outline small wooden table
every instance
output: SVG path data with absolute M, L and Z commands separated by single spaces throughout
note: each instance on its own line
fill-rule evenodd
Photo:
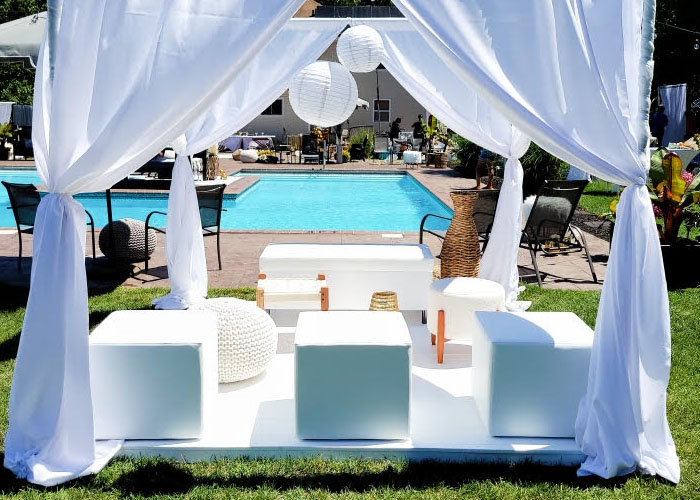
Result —
M 284 278 L 268 279 L 265 274 L 260 274 L 256 292 L 256 303 L 261 309 L 312 310 L 328 311 L 328 289 L 324 275 L 319 274 L 316 279 L 310 278 Z

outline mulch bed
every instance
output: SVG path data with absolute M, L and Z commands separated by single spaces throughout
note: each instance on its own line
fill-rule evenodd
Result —
M 610 231 L 611 225 L 610 221 L 605 220 L 596 215 L 592 214 L 580 209 L 577 209 L 572 220 L 573 225 L 577 226 L 582 230 L 606 241 L 610 241 Z

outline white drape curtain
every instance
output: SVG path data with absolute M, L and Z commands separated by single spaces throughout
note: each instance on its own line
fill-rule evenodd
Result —
M 206 112 L 196 119 L 174 145 L 178 156 L 174 167 L 169 196 L 166 226 L 166 246 L 168 273 L 171 289 L 169 295 L 153 300 L 156 307 L 162 309 L 185 309 L 203 299 L 207 293 L 207 271 L 201 225 L 194 181 L 187 156 L 201 151 L 218 142 L 248 123 L 284 92 L 299 69 L 317 60 L 348 23 L 345 19 L 330 19 L 322 23 L 314 22 L 313 29 L 309 29 L 309 23 L 304 20 L 292 20 L 253 58 L 240 68 L 227 89 Z
M 685 140 L 686 126 L 686 118 L 685 113 L 687 108 L 686 97 L 687 89 L 685 84 L 671 85 L 659 86 L 658 90 L 659 104 L 663 104 L 665 108 L 665 113 L 668 118 L 668 124 L 664 132 L 663 141 L 665 143 L 658 146 L 667 146 L 669 142 L 679 142 Z
M 395 0 L 397 6 L 455 73 L 515 126 L 549 152 L 603 179 L 626 186 L 618 206 L 616 232 L 600 303 L 586 395 L 578 413 L 576 439 L 587 457 L 578 473 L 609 477 L 639 470 L 678 482 L 680 475 L 679 463 L 666 418 L 665 405 L 670 363 L 670 321 L 664 272 L 655 222 L 645 185 L 649 159 L 647 122 L 651 76 L 654 0 L 595 1 L 591 0 L 493 2 L 489 0 L 448 1 Z
M 503 115 L 494 109 L 469 86 L 452 71 L 449 64 L 443 61 L 421 34 L 405 19 L 387 20 L 362 20 L 361 22 L 374 28 L 382 35 L 385 51 L 382 61 L 385 67 L 414 98 L 448 127 L 464 137 L 507 158 L 504 183 L 500 194 L 490 242 L 481 261 L 479 276 L 500 283 L 505 288 L 508 309 L 523 309 L 526 305 L 517 301 L 518 289 L 517 257 L 521 230 L 522 183 L 523 173 L 519 159 L 528 149 L 530 142 L 525 135 L 517 131 Z
M 5 440 L 5 465 L 17 475 L 46 486 L 97 471 L 115 448 L 101 451 L 94 441 L 89 373 L 87 291 L 84 260 L 85 216 L 81 205 L 71 197 L 75 193 L 105 190 L 149 159 L 167 143 L 184 133 L 191 121 L 208 109 L 225 89 L 239 66 L 256 56 L 298 8 L 302 0 L 225 0 L 200 3 L 178 0 L 163 2 L 66 0 L 50 10 L 61 15 L 51 20 L 56 29 L 51 48 L 44 44 L 37 69 L 34 102 L 33 137 L 38 173 L 50 193 L 40 203 L 36 220 L 31 285 L 10 394 L 9 427 Z M 56 62 L 51 79 L 49 58 Z M 203 71 L 216 66 L 217 71 Z

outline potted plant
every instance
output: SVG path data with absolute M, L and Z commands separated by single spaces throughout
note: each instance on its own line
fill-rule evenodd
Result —
M 696 286 L 700 283 L 700 272 L 695 267 L 686 265 L 690 262 L 698 262 L 700 258 L 700 243 L 697 236 L 693 239 L 691 229 L 699 224 L 698 203 L 700 203 L 700 174 L 694 176 L 684 170 L 679 156 L 674 153 L 660 150 L 651 161 L 649 190 L 656 217 L 660 220 L 658 227 L 667 281 L 669 288 Z M 684 238 L 679 234 L 684 225 L 686 229 Z M 657 161 L 662 154 L 661 162 Z
M 9 156 L 8 157 L 7 142 L 13 137 L 14 133 L 14 126 L 10 123 L 2 123 L 0 126 L 0 160 L 7 160 Z

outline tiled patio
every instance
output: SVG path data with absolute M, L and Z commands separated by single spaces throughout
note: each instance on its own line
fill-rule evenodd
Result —
M 259 255 L 267 244 L 273 242 L 380 243 L 418 243 L 418 233 L 394 233 L 388 234 L 352 231 L 302 232 L 222 231 L 221 242 L 223 270 L 217 270 L 215 238 L 204 238 L 209 268 L 209 283 L 211 287 L 254 286 L 257 279 Z M 581 253 L 551 257 L 538 256 L 538 263 L 548 288 L 587 289 L 600 289 L 605 273 L 609 243 L 587 233 L 586 238 L 593 257 L 599 284 L 593 283 L 585 256 Z M 403 164 L 391 165 L 353 162 L 349 164 L 338 165 L 330 164 L 325 167 L 330 171 L 406 171 L 444 202 L 451 207 L 449 192 L 454 189 L 474 187 L 474 180 L 461 177 L 453 169 L 406 168 Z M 0 280 L 11 284 L 26 285 L 29 281 L 30 258 L 25 258 L 23 272 L 18 272 L 16 266 L 17 244 L 16 229 L 2 228 L 0 232 Z M 149 264 L 149 272 L 144 272 L 141 267 L 137 267 L 133 276 L 122 281 L 125 286 L 168 286 L 165 253 L 165 236 L 159 233 L 157 248 Z M 231 174 L 243 168 L 259 170 L 306 170 L 319 169 L 320 165 L 283 164 L 279 165 L 245 164 L 228 159 L 221 159 L 221 167 Z M 522 249 L 518 257 L 522 275 L 529 275 L 532 271 L 529 253 Z M 435 255 L 439 253 L 440 241 L 428 235 L 426 242 Z M 24 255 L 31 255 L 31 235 L 24 234 L 23 238 L 24 244 Z M 1 166 L 32 166 L 32 162 L 2 162 Z M 98 259 L 98 266 L 104 266 L 104 259 Z M 99 285 L 99 279 L 91 284 Z M 88 259 L 89 272 L 91 263 Z

